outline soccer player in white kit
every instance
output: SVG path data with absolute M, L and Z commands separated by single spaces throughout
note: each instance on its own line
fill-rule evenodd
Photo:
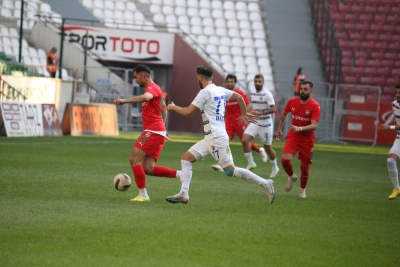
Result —
M 391 200 L 395 199 L 400 193 L 400 189 L 398 177 L 397 161 L 399 160 L 400 156 L 400 84 L 398 84 L 395 89 L 396 93 L 396 100 L 391 103 L 395 119 L 395 125 L 391 125 L 383 124 L 378 125 L 378 130 L 395 130 L 397 134 L 393 145 L 389 152 L 387 160 L 387 165 L 390 178 L 392 182 L 394 188 L 392 192 L 387 199 Z
M 176 112 L 182 115 L 189 117 L 193 115 L 196 111 L 200 110 L 202 116 L 204 128 L 204 138 L 192 146 L 181 158 L 182 171 L 180 177 L 182 183 L 180 193 L 166 198 L 166 201 L 173 203 L 187 203 L 189 200 L 189 189 L 192 176 L 192 163 L 205 157 L 212 155 L 214 158 L 223 169 L 226 175 L 241 178 L 251 183 L 255 183 L 263 187 L 269 198 L 270 203 L 273 203 L 275 196 L 273 181 L 270 179 L 266 180 L 246 169 L 235 167 L 229 144 L 229 139 L 225 127 L 225 110 L 226 100 L 232 99 L 238 102 L 242 112 L 242 119 L 253 121 L 253 116 L 246 113 L 246 106 L 242 96 L 232 91 L 216 85 L 212 83 L 213 69 L 208 66 L 199 66 L 197 69 L 197 77 L 201 89 L 189 107 L 181 107 L 177 106 L 172 102 L 168 105 L 167 110 Z
M 275 152 L 272 147 L 273 135 L 273 116 L 275 112 L 275 104 L 273 96 L 271 92 L 263 87 L 264 83 L 264 77 L 259 74 L 254 77 L 254 84 L 256 91 L 251 92 L 250 100 L 251 104 L 251 109 L 249 112 L 257 116 L 257 121 L 254 123 L 249 123 L 242 137 L 242 143 L 244 154 L 248 161 L 247 169 L 253 169 L 256 165 L 252 156 L 252 152 L 250 146 L 250 141 L 254 138 L 258 136 L 264 146 L 264 148 L 270 159 L 272 169 L 271 171 L 270 178 L 276 177 L 277 173 L 279 172 L 279 168 L 277 164 L 277 157 Z

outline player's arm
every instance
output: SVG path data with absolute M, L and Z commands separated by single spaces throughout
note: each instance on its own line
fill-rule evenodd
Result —
M 400 125 L 398 125 L 395 121 L 395 125 L 381 124 L 378 125 L 378 130 L 400 130 Z
M 277 126 L 276 139 L 277 141 L 281 141 L 279 140 L 281 139 L 283 134 L 282 132 L 282 128 L 287 115 L 290 112 L 285 112 L 287 111 L 283 110 L 280 117 L 278 127 Z
M 167 116 L 167 112 L 166 105 L 163 99 L 162 101 L 163 105 L 162 106 L 162 117 L 164 125 L 165 125 Z
M 260 111 L 253 111 L 252 113 L 255 115 L 260 116 L 264 115 L 271 114 L 275 113 L 276 109 L 275 110 L 275 105 L 270 105 L 269 108 L 262 112 Z
M 180 107 L 176 105 L 172 102 L 167 106 L 167 110 L 170 111 L 174 111 L 181 115 L 188 117 L 190 117 L 197 111 L 199 111 L 199 108 L 196 106 L 192 104 L 188 107 Z
M 113 101 L 113 104 L 118 105 L 122 105 L 128 103 L 141 103 L 146 102 L 152 99 L 153 99 L 154 96 L 150 93 L 149 92 L 145 92 L 144 94 L 127 99 L 117 99 Z
M 292 125 L 291 128 L 292 131 L 297 132 L 305 131 L 309 131 L 317 129 L 318 125 L 318 121 L 314 120 L 311 120 L 311 124 L 306 126 L 296 126 Z
M 251 122 L 256 123 L 256 117 L 251 115 L 252 114 L 247 113 L 247 107 L 243 98 L 241 95 L 235 92 L 234 91 L 230 99 L 231 100 L 236 100 L 241 110 L 242 115 L 240 116 L 244 119 Z

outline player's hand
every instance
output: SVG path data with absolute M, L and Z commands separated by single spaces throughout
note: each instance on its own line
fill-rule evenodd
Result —
M 377 128 L 379 129 L 377 130 L 389 130 L 390 129 L 390 125 L 384 124 L 379 124 Z
M 125 104 L 125 100 L 123 99 L 115 99 L 117 100 L 113 100 L 113 104 L 118 105 L 116 106 L 121 105 Z
M 241 116 L 243 119 L 249 122 L 255 123 L 256 125 L 258 118 L 259 117 L 255 115 L 250 113 L 247 113 L 246 116 Z
M 280 141 L 283 135 L 282 131 L 277 131 L 276 134 L 276 140 L 279 141 Z
M 171 103 L 167 106 L 167 110 L 169 111 L 173 111 L 173 109 L 174 109 L 176 105 L 171 101 Z
M 237 125 L 242 125 L 246 120 L 241 116 L 239 117 L 238 117 L 237 121 Z
M 292 125 L 291 126 L 291 130 L 294 132 L 300 132 L 301 131 L 301 127 L 296 126 Z
M 259 116 L 263 115 L 262 112 L 254 110 L 253 110 L 250 112 L 256 116 Z
M 168 133 L 166 133 L 166 137 L 165 137 L 167 141 L 172 141 L 170 138 Z

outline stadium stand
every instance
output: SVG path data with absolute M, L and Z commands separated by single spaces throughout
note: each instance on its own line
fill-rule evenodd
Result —
M 19 33 L 16 28 L 20 26 L 21 10 L 21 1 L 2 0 L 1 4 L 0 19 L 1 19 L 8 23 L 4 25 L 0 24 L 0 38 L 1 42 L 0 49 L 2 53 L 0 59 L 5 67 L 2 67 L 3 73 L 7 74 L 32 76 L 33 75 L 49 77 L 50 76 L 46 68 L 46 52 L 42 49 L 37 49 L 29 45 L 25 38 L 22 39 L 22 52 L 21 63 L 17 62 L 19 55 Z M 29 32 L 36 21 L 47 19 L 55 23 L 60 23 L 61 15 L 52 11 L 50 5 L 39 0 L 30 0 L 25 2 L 23 17 L 23 29 Z M 72 80 L 73 78 L 69 76 L 66 69 L 62 69 L 63 76 L 63 80 Z M 40 13 L 40 17 L 36 15 Z
M 400 66 L 395 64 L 400 57 L 400 26 L 400 0 L 333 0 L 329 2 L 330 15 L 332 19 L 335 35 L 337 39 L 342 53 L 341 62 L 341 81 L 345 83 L 378 86 L 382 89 L 382 100 L 387 101 L 392 100 L 394 95 L 393 86 L 399 82 L 399 78 Z M 331 41 L 321 30 L 325 42 Z M 318 23 L 319 27 L 324 24 L 321 16 Z M 387 89 L 391 86 L 392 90 Z
M 83 6 L 92 11 L 94 15 L 108 27 L 121 28 L 130 28 L 148 30 L 166 30 L 172 32 L 182 32 L 188 42 L 201 48 L 199 52 L 205 57 L 211 59 L 221 66 L 225 73 L 235 72 L 240 80 L 252 80 L 262 69 L 265 79 L 270 80 L 274 79 L 267 45 L 265 41 L 266 33 L 259 4 L 255 2 L 229 1 L 214 0 L 210 1 L 174 1 L 162 0 L 116 1 L 90 0 L 80 0 Z M 112 14 L 109 9 L 113 4 L 120 7 L 125 13 Z M 132 21 L 132 26 L 125 26 L 130 23 L 117 23 L 116 18 L 125 17 L 126 21 Z M 251 61 L 253 57 L 257 57 L 258 61 Z

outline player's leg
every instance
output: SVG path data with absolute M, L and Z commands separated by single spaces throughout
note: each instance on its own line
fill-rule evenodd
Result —
M 235 167 L 233 160 L 232 154 L 228 143 L 224 144 L 222 141 L 220 144 L 216 143 L 213 151 L 212 152 L 214 159 L 218 161 L 219 165 L 224 169 L 225 174 L 231 177 L 237 177 L 245 180 L 251 183 L 257 184 L 264 188 L 265 191 L 268 196 L 271 204 L 273 203 L 275 195 L 273 181 L 269 179 L 266 180 L 259 176 L 246 169 L 238 167 Z
M 257 130 L 258 126 L 252 123 L 250 123 L 247 127 L 241 139 L 242 146 L 243 148 L 244 154 L 248 162 L 248 166 L 246 168 L 250 170 L 256 167 L 256 164 L 252 156 L 252 152 L 250 144 L 250 141 L 258 135 Z
M 288 192 L 292 189 L 293 184 L 297 179 L 297 177 L 293 170 L 293 168 L 291 162 L 292 157 L 297 153 L 297 148 L 294 143 L 289 140 L 291 139 L 288 139 L 284 146 L 282 154 L 281 163 L 285 171 L 289 177 L 287 182 L 285 185 L 285 191 Z
M 236 129 L 234 123 L 237 123 L 235 122 L 226 122 L 226 131 L 228 135 L 230 141 L 231 140 L 234 138 L 235 131 L 239 137 L 241 140 L 241 138 L 236 131 Z M 216 171 L 220 171 L 223 172 L 223 170 L 221 166 L 217 163 L 212 165 L 212 169 Z M 242 131 L 243 133 L 243 130 Z
M 148 149 L 147 156 L 142 159 L 141 163 L 144 169 L 146 175 L 150 175 L 154 176 L 172 178 L 179 178 L 180 171 L 163 166 L 157 166 L 155 165 L 161 153 L 165 143 L 165 137 L 161 135 L 155 134 L 153 132 L 149 138 L 146 145 Z
M 184 154 L 181 158 L 181 172 L 180 176 L 181 184 L 181 189 L 179 193 L 172 196 L 167 197 L 166 200 L 167 201 L 174 204 L 177 203 L 184 203 L 186 204 L 189 200 L 189 190 L 192 177 L 192 163 L 209 155 L 209 152 L 207 148 L 207 141 L 203 139 L 194 145 L 186 152 Z
M 259 153 L 260 157 L 261 157 L 263 162 L 266 162 L 268 159 L 268 157 L 266 153 L 264 148 L 261 148 L 252 142 L 249 142 L 250 147 L 251 151 L 255 151 L 255 152 Z M 244 132 L 246 129 L 246 123 L 242 124 L 244 125 L 239 125 L 234 129 L 236 129 L 235 132 L 239 138 L 241 140 L 242 140 Z
M 312 163 L 312 158 L 314 150 L 314 148 L 313 144 L 312 144 L 308 146 L 304 146 L 299 149 L 299 155 L 298 157 L 301 162 L 300 167 L 301 172 L 300 181 L 300 186 L 299 197 L 304 198 L 306 198 L 306 189 L 310 172 L 310 166 Z
M 389 154 L 387 160 L 387 165 L 389 176 L 392 182 L 394 188 L 392 192 L 387 199 L 391 200 L 395 199 L 399 194 L 400 196 L 400 188 L 398 179 L 398 175 L 397 162 L 399 160 L 400 154 L 400 140 L 396 139 L 392 147 L 389 152 Z
M 150 199 L 147 193 L 146 184 L 146 177 L 145 172 L 142 165 L 140 164 L 142 159 L 146 156 L 146 152 L 137 147 L 140 139 L 140 137 L 136 142 L 132 150 L 129 160 L 137 187 L 139 190 L 139 195 L 135 198 L 131 200 L 133 201 L 144 202 L 150 201 Z
M 277 158 L 276 153 L 273 149 L 272 147 L 273 135 L 273 128 L 271 127 L 258 127 L 258 134 L 260 139 L 263 144 L 264 148 L 270 159 L 271 165 L 271 171 L 270 178 L 272 178 L 276 176 L 279 171 L 279 168 L 277 164 Z

